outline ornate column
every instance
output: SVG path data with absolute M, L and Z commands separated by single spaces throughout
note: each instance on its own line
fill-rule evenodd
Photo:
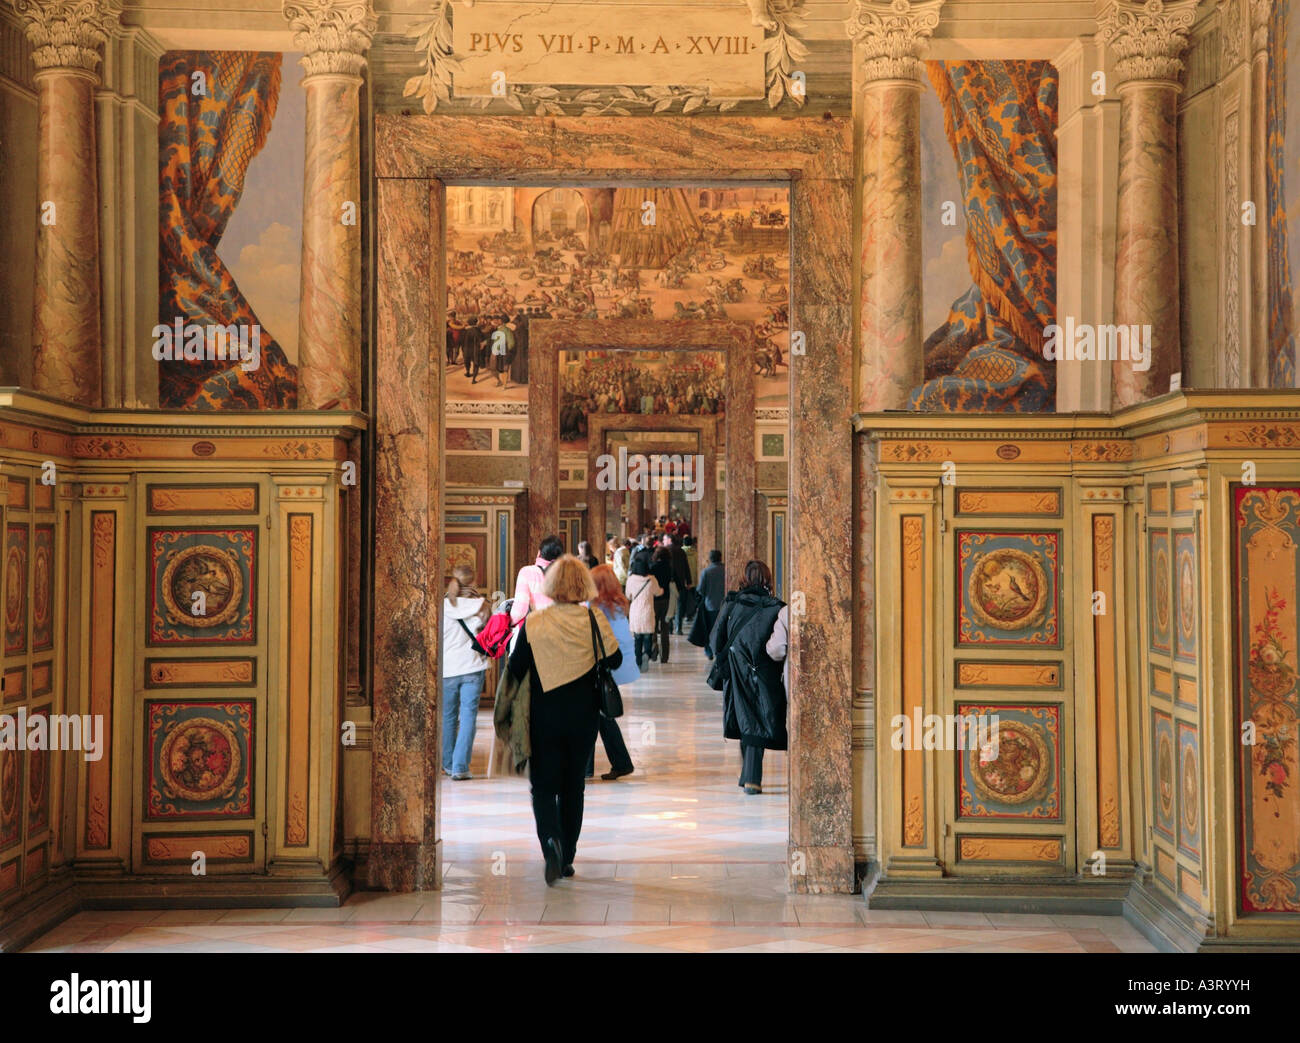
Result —
M 859 0 L 846 28 L 857 48 L 859 90 L 855 91 L 861 114 L 861 249 L 858 380 L 858 410 L 867 411 L 906 407 L 910 392 L 923 381 L 921 317 L 920 101 L 924 72 L 921 56 L 930 35 L 938 23 L 943 0 L 893 1 Z
M 365 56 L 377 24 L 369 0 L 288 0 L 282 10 L 295 32 L 295 45 L 303 50 L 306 127 L 299 346 L 299 404 L 304 409 L 361 409 L 361 287 L 359 90 L 366 61 Z
M 121 8 L 118 0 L 11 0 L 33 47 L 38 103 L 38 201 L 34 341 L 34 385 L 39 392 L 92 407 L 101 406 L 99 226 L 94 91 L 100 81 L 96 70 L 101 60 L 99 49 L 116 29 Z
M 1194 21 L 1197 0 L 1144 0 L 1114 0 L 1099 16 L 1100 33 L 1114 51 L 1121 106 L 1116 241 L 1114 323 L 1150 329 L 1151 360 L 1149 368 L 1141 372 L 1125 361 L 1116 361 L 1111 369 L 1117 409 L 1166 393 L 1172 373 L 1181 372 L 1177 166 L 1177 102 L 1187 33 Z
M 855 45 L 855 103 L 860 146 L 861 251 L 860 256 L 856 412 L 906 408 L 911 391 L 923 383 L 921 175 L 920 166 L 920 102 L 924 79 L 923 52 L 938 23 L 943 0 L 858 0 L 846 28 Z M 859 861 L 876 858 L 875 728 L 875 473 L 872 449 L 861 435 L 855 435 L 853 563 L 854 581 L 853 644 L 853 699 L 854 759 L 863 766 L 866 789 L 854 795 L 855 858 Z
M 1251 117 L 1250 128 L 1251 181 L 1249 199 L 1255 203 L 1256 223 L 1250 231 L 1250 282 L 1252 303 L 1250 309 L 1249 387 L 1270 387 L 1269 301 L 1268 249 L 1269 231 L 1267 196 L 1267 48 L 1273 0 L 1250 0 L 1252 60 L 1250 92 Z

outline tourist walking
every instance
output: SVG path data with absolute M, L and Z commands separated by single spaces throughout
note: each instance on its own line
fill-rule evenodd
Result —
M 622 653 L 606 616 L 583 606 L 597 595 L 589 570 L 573 555 L 561 555 L 547 568 L 542 592 L 551 603 L 545 610 L 532 612 L 524 622 L 507 665 L 511 677 L 518 682 L 528 675 L 531 689 L 529 734 L 531 755 L 529 767 L 535 825 L 545 862 L 545 881 L 550 887 L 559 876 L 573 876 L 577 845 L 582 826 L 586 764 L 597 734 L 600 701 L 597 686 L 597 648 L 603 643 L 605 665 L 614 671 L 622 664 Z
M 742 770 L 738 783 L 748 795 L 761 794 L 763 750 L 788 748 L 786 720 L 787 699 L 780 666 L 767 654 L 766 647 L 784 603 L 772 595 L 772 573 L 765 563 L 753 559 L 746 564 L 739 589 L 726 595 L 709 641 L 717 657 L 708 677 L 709 686 L 724 693 L 724 738 L 741 740 Z
M 442 771 L 458 781 L 471 779 L 470 768 L 480 697 L 490 660 L 474 647 L 474 636 L 484 627 L 488 614 L 488 602 L 473 586 L 474 572 L 467 564 L 454 567 L 445 595 L 442 626 L 442 688 L 443 710 Z
M 551 563 L 560 557 L 564 547 L 556 535 L 547 535 L 540 543 L 538 555 L 533 564 L 519 569 L 511 610 L 511 620 L 515 625 L 522 621 L 532 609 L 544 608 L 552 603 L 543 590 L 545 574 Z
M 628 615 L 630 628 L 634 638 L 634 648 L 635 664 L 639 670 L 643 669 L 653 644 L 655 628 L 654 598 L 662 591 L 651 571 L 648 556 L 633 557 L 626 586 L 626 595 L 630 604 Z
M 709 639 L 725 596 L 725 573 L 721 551 L 715 548 L 709 552 L 709 563 L 699 576 L 696 589 L 697 600 L 696 617 L 688 638 L 693 645 L 704 648 L 707 657 L 713 660 L 714 654 Z
M 613 679 L 626 692 L 626 686 L 639 678 L 640 672 L 634 660 L 634 642 L 628 618 L 629 603 L 611 566 L 602 564 L 590 571 L 597 595 L 588 603 L 590 607 L 598 609 L 605 615 L 616 638 L 623 657 L 620 667 L 612 672 Z M 601 712 L 599 719 L 599 732 L 611 770 L 601 776 L 602 780 L 611 781 L 633 773 L 634 766 L 617 721 Z M 595 746 L 594 742 L 587 762 L 586 777 L 594 776 L 595 758 Z
M 671 552 L 668 546 L 662 544 L 654 550 L 650 569 L 662 592 L 654 599 L 655 625 L 655 643 L 651 653 L 651 659 L 657 659 L 666 665 L 669 661 L 669 645 L 670 623 L 669 618 L 673 589 L 675 582 Z

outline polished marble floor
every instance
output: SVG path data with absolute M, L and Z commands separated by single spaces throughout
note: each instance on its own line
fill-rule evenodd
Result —
M 721 739 L 720 697 L 703 683 L 707 665 L 702 653 L 675 636 L 669 665 L 652 664 L 642 679 L 624 690 L 628 714 L 620 721 L 637 770 L 624 780 L 590 782 L 575 877 L 546 887 L 524 779 L 486 775 L 492 723 L 481 713 L 470 781 L 443 780 L 444 889 L 419 895 L 356 894 L 341 908 L 81 912 L 33 944 L 28 951 L 112 952 L 145 951 L 267 952 L 522 951 L 1095 952 L 1152 951 L 1152 947 L 1122 918 L 868 911 L 860 896 L 804 896 L 787 894 L 784 856 L 787 831 L 787 761 L 785 753 L 767 754 L 763 794 L 748 797 L 738 788 L 739 746 Z M 597 776 L 609 767 L 598 744 Z

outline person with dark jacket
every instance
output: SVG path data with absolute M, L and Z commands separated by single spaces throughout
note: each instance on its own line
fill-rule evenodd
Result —
M 694 593 L 694 581 L 689 562 L 680 537 L 674 535 L 671 539 L 670 550 L 674 581 L 678 589 L 678 596 L 673 623 L 674 632 L 681 635 L 683 622 L 691 613 L 691 604 Z
M 788 741 L 786 722 L 787 700 L 781 665 L 772 660 L 765 649 L 784 603 L 771 594 L 772 573 L 765 563 L 753 559 L 746 564 L 740 589 L 727 594 L 709 640 L 717 656 L 708 678 L 709 687 L 724 692 L 724 737 L 741 741 L 743 764 L 738 783 L 748 796 L 761 793 L 763 749 L 787 749 Z
M 536 830 L 545 860 L 545 881 L 551 887 L 560 875 L 571 877 L 583 818 L 586 765 L 597 735 L 600 704 L 596 681 L 597 650 L 603 643 L 605 664 L 613 671 L 622 665 L 622 651 L 605 613 L 584 607 L 598 593 L 588 570 L 574 555 L 559 556 L 546 571 L 543 592 L 552 603 L 544 610 L 531 612 L 525 620 L 507 664 L 511 677 L 518 681 L 528 674 L 532 693 L 529 730 L 531 753 L 529 768 Z
M 461 345 L 465 368 L 465 376 L 471 379 L 471 383 L 476 383 L 477 376 L 482 362 L 482 351 L 484 343 L 484 333 L 477 316 L 471 316 L 461 336 Z
M 669 663 L 669 646 L 670 622 L 668 617 L 671 599 L 671 586 L 674 582 L 674 577 L 671 553 L 668 547 L 661 545 L 654 550 L 650 568 L 651 573 L 657 581 L 663 593 L 654 600 L 656 644 L 651 654 L 651 660 L 656 658 L 664 664 Z
M 700 573 L 696 590 L 697 601 L 696 616 L 688 639 L 691 644 L 704 648 L 707 657 L 713 660 L 714 654 L 709 638 L 724 601 L 725 591 L 725 574 L 721 551 L 715 548 L 709 552 L 708 565 Z

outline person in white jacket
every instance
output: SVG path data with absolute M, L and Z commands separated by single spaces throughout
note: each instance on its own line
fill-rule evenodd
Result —
M 442 770 L 458 781 L 472 778 L 469 769 L 476 729 L 479 703 L 489 659 L 475 650 L 471 638 L 484 627 L 488 613 L 487 601 L 473 587 L 474 573 L 468 566 L 458 565 L 453 570 L 443 606 L 442 641 L 443 715 Z

